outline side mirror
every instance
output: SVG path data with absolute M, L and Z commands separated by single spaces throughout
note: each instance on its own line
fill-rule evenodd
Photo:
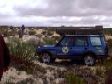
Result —
M 57 39 L 56 41 L 56 45 L 58 43 Z
M 56 44 L 56 46 L 59 46 L 60 45 L 57 41 Z

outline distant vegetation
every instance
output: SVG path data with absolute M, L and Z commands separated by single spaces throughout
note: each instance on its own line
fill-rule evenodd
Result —
M 36 31 L 34 30 L 30 30 L 29 33 L 29 35 L 35 35 L 36 33 Z
M 112 28 L 106 28 L 105 27 L 104 32 L 106 35 L 111 35 L 112 37 Z
M 5 27 L 1 28 L 0 29 L 0 33 L 4 36 L 14 36 L 18 34 L 18 29 L 14 28 L 13 29 L 7 28 L 3 28 Z
M 18 34 L 18 29 L 19 31 L 20 27 L 14 27 L 10 26 L 12 27 L 8 26 L 0 26 L 0 33 L 4 35 L 5 36 L 12 36 L 16 34 Z M 29 29 L 31 30 L 27 33 L 30 35 L 35 35 L 36 33 L 36 31 L 32 29 L 36 29 L 37 28 L 37 30 L 41 27 L 27 27 L 24 29 Z M 45 30 L 41 33 L 44 35 L 49 35 L 49 36 L 53 35 L 53 31 L 52 30 L 44 29 Z M 107 35 L 111 35 L 112 37 L 112 28 L 104 28 L 104 33 Z

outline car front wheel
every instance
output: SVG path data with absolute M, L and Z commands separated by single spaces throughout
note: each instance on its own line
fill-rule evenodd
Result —
M 87 65 L 91 66 L 95 64 L 95 58 L 91 55 L 87 54 L 89 55 L 87 55 L 84 57 L 84 61 L 85 65 Z
M 47 54 L 49 53 L 44 53 L 41 58 L 41 60 L 44 64 L 45 63 L 49 64 L 55 61 L 56 60 L 52 58 L 51 55 Z

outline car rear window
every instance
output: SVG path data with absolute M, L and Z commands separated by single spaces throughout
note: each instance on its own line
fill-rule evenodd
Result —
M 91 44 L 94 46 L 101 46 L 102 45 L 101 40 L 101 38 L 97 36 L 98 37 L 90 37 Z

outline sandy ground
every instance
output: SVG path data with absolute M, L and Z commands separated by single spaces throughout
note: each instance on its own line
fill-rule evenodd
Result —
M 38 60 L 34 59 L 36 60 L 32 60 L 35 64 L 39 65 L 47 71 L 45 72 L 47 73 L 43 74 L 39 72 L 38 75 L 40 76 L 31 75 L 33 74 L 28 74 L 24 71 L 17 71 L 14 67 L 10 67 L 8 71 L 3 74 L 3 78 L 2 79 L 1 84 L 67 84 L 62 82 L 65 82 L 65 79 L 62 77 L 63 73 L 60 77 L 59 74 L 60 76 L 61 72 L 64 72 L 68 70 L 73 70 L 74 72 L 74 73 L 78 74 L 76 73 L 84 74 L 86 76 L 87 71 L 90 75 L 90 77 L 95 76 L 97 78 L 94 74 L 96 69 L 97 67 L 98 69 L 98 66 L 94 66 L 90 67 L 86 66 L 79 62 L 78 61 L 70 62 L 70 60 L 62 60 L 64 61 L 57 59 L 56 62 L 53 64 L 49 64 L 51 65 L 45 64 L 38 62 Z M 88 71 L 91 70 L 92 70 L 92 73 Z M 99 66 L 103 69 L 105 68 L 103 67 Z

